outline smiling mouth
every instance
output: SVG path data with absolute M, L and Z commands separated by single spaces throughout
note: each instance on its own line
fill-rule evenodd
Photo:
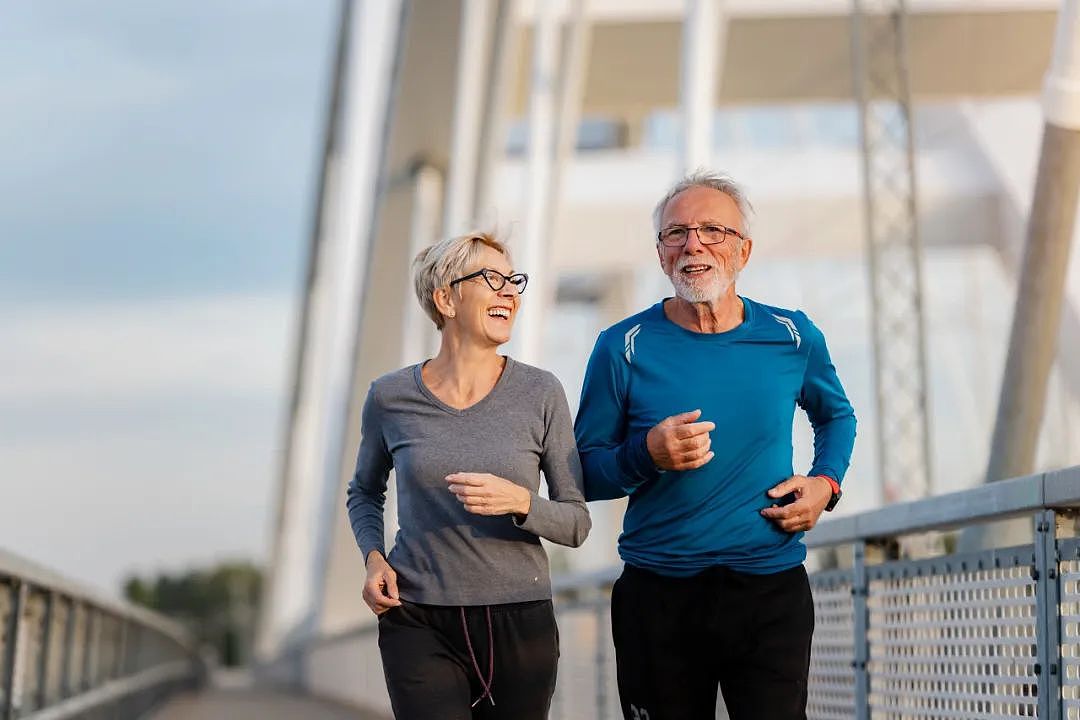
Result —
M 712 265 L 706 265 L 693 264 L 684 266 L 679 271 L 684 274 L 693 276 L 702 274 L 713 269 Z
M 508 320 L 512 314 L 510 308 L 500 307 L 494 307 L 488 309 L 487 316 L 493 318 L 503 320 Z

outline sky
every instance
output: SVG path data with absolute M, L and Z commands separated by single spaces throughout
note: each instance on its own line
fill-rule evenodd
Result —
M 292 349 L 321 145 L 338 4 L 330 0 L 231 0 L 227 3 L 129 0 L 0 3 L 0 392 L 0 547 L 113 593 L 129 572 L 177 571 L 227 558 L 266 559 Z
M 293 342 L 318 170 L 337 9 L 335 0 L 154 0 L 37 0 L 21 3 L 0 1 L 0 472 L 0 547 L 113 593 L 128 573 L 177 572 L 227 559 L 266 560 L 268 553 Z M 1003 352 L 1012 295 L 996 259 L 980 251 L 928 252 L 929 337 L 937 474 L 948 490 L 976 479 L 985 451 L 1002 365 L 972 338 L 971 325 Z M 807 308 L 828 327 L 832 308 L 858 315 L 850 298 L 868 296 L 859 282 L 840 282 L 828 261 L 811 275 L 835 279 L 812 292 L 795 287 L 807 269 L 798 263 L 756 264 L 742 281 L 753 297 Z M 1040 116 L 1029 101 L 1021 134 L 1011 113 L 979 114 L 978 129 L 1032 142 L 986 142 L 998 155 L 1022 146 L 1030 157 L 1002 158 L 998 176 L 1016 180 L 1018 197 L 1029 198 Z M 830 340 L 863 420 L 856 470 L 872 467 L 873 409 L 866 338 Z M 580 338 L 557 369 L 573 402 L 597 317 L 560 315 L 561 336 Z M 1071 291 L 1080 303 L 1080 253 L 1074 252 Z M 1076 427 L 1062 421 L 1062 454 L 1069 454 Z M 864 268 L 855 257 L 842 276 L 865 279 Z M 868 329 L 861 315 L 846 322 Z

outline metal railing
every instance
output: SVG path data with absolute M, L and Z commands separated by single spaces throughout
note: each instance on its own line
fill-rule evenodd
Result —
M 100 718 L 115 720 L 137 717 L 174 690 L 199 684 L 205 671 L 192 640 L 179 625 L 144 609 L 108 598 L 16 556 L 0 550 L 0 720 L 58 720 Z
M 823 720 L 968 718 L 978 720 L 1031 717 L 1080 720 L 1080 541 L 1071 522 L 1080 503 L 1080 467 L 991 484 L 960 492 L 826 521 L 805 537 L 808 549 L 831 552 L 843 567 L 810 573 L 815 602 L 815 628 L 809 684 L 808 718 Z M 561 578 L 556 584 L 563 652 L 552 720 L 620 718 L 608 606 L 611 586 L 622 568 Z M 1024 515 L 1032 517 L 1035 543 L 1024 547 L 991 549 L 916 560 L 888 559 L 888 551 L 899 537 L 930 531 L 946 531 Z M 721 699 L 716 715 L 726 718 Z
M 1070 524 L 1080 503 L 1080 467 L 1005 481 L 964 491 L 825 521 L 805 537 L 809 549 L 832 554 L 840 566 L 810 573 L 815 601 L 815 628 L 809 684 L 808 717 L 820 720 L 893 720 L 1038 718 L 1080 720 L 1080 542 Z M 622 567 L 556 578 L 554 587 L 561 642 L 559 677 L 550 717 L 554 720 L 606 720 L 620 717 L 609 613 L 610 589 Z M 388 710 L 374 624 L 314 642 L 304 660 L 309 688 L 314 692 L 365 707 Z M 915 560 L 889 559 L 887 549 L 900 537 L 930 531 L 946 531 L 1024 515 L 1032 518 L 1036 542 L 1023 547 L 994 549 Z M 716 715 L 726 718 L 721 699 Z
M 807 537 L 810 548 L 850 548 L 850 567 L 812 574 L 815 597 L 817 629 L 813 644 L 808 715 L 814 718 L 1080 718 L 1080 542 L 1076 536 L 1076 508 L 1080 506 L 1080 467 L 1010 480 L 823 523 Z M 883 552 L 897 537 L 927 531 L 950 530 L 1023 515 L 1032 518 L 1034 544 L 1020 547 L 991 549 L 916 560 L 889 559 Z

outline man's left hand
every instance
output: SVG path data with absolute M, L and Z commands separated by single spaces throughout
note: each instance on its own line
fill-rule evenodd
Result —
M 776 500 L 793 492 L 797 500 L 785 506 L 774 505 L 760 511 L 763 516 L 772 520 L 783 530 L 789 532 L 807 531 L 814 527 L 832 496 L 832 486 L 826 478 L 818 476 L 811 477 L 796 475 L 777 485 L 768 491 L 768 496 Z

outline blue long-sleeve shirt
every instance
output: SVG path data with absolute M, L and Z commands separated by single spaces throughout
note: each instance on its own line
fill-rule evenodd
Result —
M 688 576 L 717 564 L 750 573 L 776 573 L 802 563 L 806 554 L 801 533 L 788 533 L 758 512 L 774 502 L 765 492 L 793 474 L 792 422 L 796 405 L 804 409 L 814 429 L 814 461 L 806 475 L 824 475 L 842 482 L 850 461 L 855 435 L 856 418 L 831 361 L 822 332 L 801 312 L 772 307 L 744 298 L 745 321 L 727 333 L 699 334 L 672 323 L 664 314 L 662 301 L 600 333 L 588 364 L 575 429 L 584 472 L 587 501 L 630 496 L 618 548 L 624 562 L 670 576 Z M 648 431 L 664 418 L 701 408 L 701 421 L 713 421 L 717 428 L 711 433 L 713 460 L 690 472 L 657 470 L 644 442 Z

